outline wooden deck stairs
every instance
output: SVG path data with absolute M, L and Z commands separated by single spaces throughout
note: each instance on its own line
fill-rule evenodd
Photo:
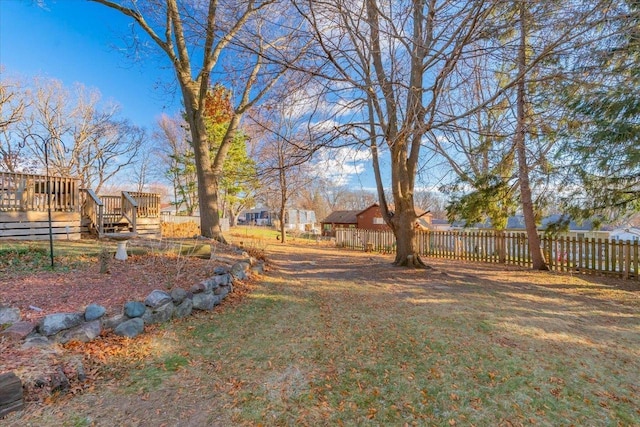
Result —
M 83 216 L 86 220 L 89 232 L 99 238 L 123 240 L 127 237 L 134 238 L 138 233 L 138 226 L 139 218 L 145 218 L 159 215 L 159 196 L 155 194 L 123 191 L 120 196 L 97 196 L 93 190 L 84 190 L 85 198 L 82 209 Z

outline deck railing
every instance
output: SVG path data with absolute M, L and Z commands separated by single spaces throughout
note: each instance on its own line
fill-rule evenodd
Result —
M 94 227 L 96 232 L 100 237 L 104 232 L 104 204 L 96 194 L 90 188 L 82 191 L 86 196 L 83 205 L 83 214 L 89 218 L 90 222 L 89 226 Z
M 160 195 L 155 193 L 133 192 L 126 192 L 131 198 L 135 200 L 138 206 L 138 216 L 141 218 L 155 218 L 159 217 L 160 213 Z
M 0 172 L 0 211 L 48 211 L 50 199 L 51 211 L 79 212 L 80 207 L 79 190 L 78 186 L 79 180 L 74 178 L 37 175 L 32 174 Z
M 590 274 L 611 274 L 626 278 L 634 278 L 640 281 L 640 241 L 621 241 L 598 238 L 590 238 L 541 235 L 541 249 L 551 270 L 568 272 L 575 271 Z M 448 231 L 416 231 L 416 239 L 418 251 L 423 256 L 458 260 L 506 264 L 531 267 L 532 262 L 526 233 L 488 231 L 484 232 Z M 337 229 L 336 234 L 336 245 L 344 248 L 391 253 L 395 253 L 395 238 L 392 232 L 355 229 Z
M 137 201 L 132 198 L 128 192 L 122 192 L 121 205 L 121 210 L 123 219 L 124 218 L 131 224 L 132 232 L 137 232 L 137 217 L 139 214 L 138 210 L 139 208 Z

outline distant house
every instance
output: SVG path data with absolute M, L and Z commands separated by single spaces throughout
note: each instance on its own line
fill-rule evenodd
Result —
M 325 236 L 335 236 L 336 229 L 343 228 L 354 228 L 366 230 L 374 230 L 387 231 L 391 230 L 384 220 L 379 204 L 375 203 L 361 211 L 354 210 L 334 211 L 327 217 L 321 221 L 322 234 Z M 427 228 L 431 222 L 431 214 L 416 209 L 416 214 L 421 217 L 416 221 L 416 227 L 423 228 Z
M 359 212 L 356 214 L 357 224 L 357 228 L 360 229 L 382 231 L 387 231 L 391 229 L 386 223 L 383 218 L 380 206 L 376 203 Z
M 316 223 L 316 217 L 315 212 L 311 210 L 291 209 L 286 209 L 285 212 L 284 224 L 286 229 L 302 231 L 311 231 L 314 227 Z M 253 208 L 255 209 L 246 210 L 240 214 L 239 218 L 241 223 L 264 226 L 277 226 L 279 223 L 278 214 L 266 208 Z
M 284 216 L 285 216 L 284 220 L 285 228 L 289 230 L 304 231 L 312 231 L 316 224 L 316 218 L 315 211 L 311 210 L 293 209 L 287 209 Z
M 633 242 L 636 241 L 640 241 L 640 228 L 634 227 L 627 227 L 625 228 L 618 228 L 610 232 L 609 236 L 611 240 L 620 241 L 624 242 L 629 241 Z
M 449 231 L 453 229 L 453 225 L 448 222 L 448 220 L 444 219 L 432 219 L 430 225 L 429 230 L 436 231 Z
M 246 224 L 255 225 L 268 226 L 272 225 L 272 216 L 270 211 L 266 208 L 253 208 L 255 209 L 246 210 L 240 215 L 240 219 Z
M 353 210 L 343 210 L 339 211 L 335 211 L 321 221 L 321 230 L 323 236 L 335 236 L 336 229 L 345 228 L 357 228 L 357 214 L 361 211 Z

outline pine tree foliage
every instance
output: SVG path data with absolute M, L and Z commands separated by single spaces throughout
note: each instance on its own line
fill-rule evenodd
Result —
M 627 1 L 622 3 L 605 28 L 598 29 L 611 35 L 598 42 L 597 49 L 592 49 L 577 66 L 577 71 L 588 77 L 576 84 L 569 86 L 565 95 L 570 109 L 564 134 L 567 139 L 562 155 L 564 159 L 570 160 L 570 175 L 568 179 L 572 189 L 564 199 L 565 208 L 575 216 L 586 217 L 597 215 L 612 218 L 640 209 L 640 1 Z

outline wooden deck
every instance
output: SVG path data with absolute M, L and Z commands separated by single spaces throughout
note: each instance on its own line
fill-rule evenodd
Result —
M 81 239 L 81 227 L 80 194 L 78 187 L 79 180 L 73 178 L 52 176 L 48 177 L 40 175 L 16 173 L 0 173 L 0 239 L 37 240 L 44 240 L 49 238 L 49 210 L 51 215 L 51 231 L 54 239 Z
M 51 218 L 51 232 L 54 239 L 79 240 L 83 234 L 92 234 L 104 238 L 106 234 L 128 232 L 143 236 L 160 236 L 160 196 L 156 194 L 123 191 L 120 195 L 105 195 L 97 196 L 92 190 L 79 190 L 79 180 L 67 177 L 48 177 L 40 175 L 0 172 L 0 239 L 45 240 L 49 238 L 49 214 Z

